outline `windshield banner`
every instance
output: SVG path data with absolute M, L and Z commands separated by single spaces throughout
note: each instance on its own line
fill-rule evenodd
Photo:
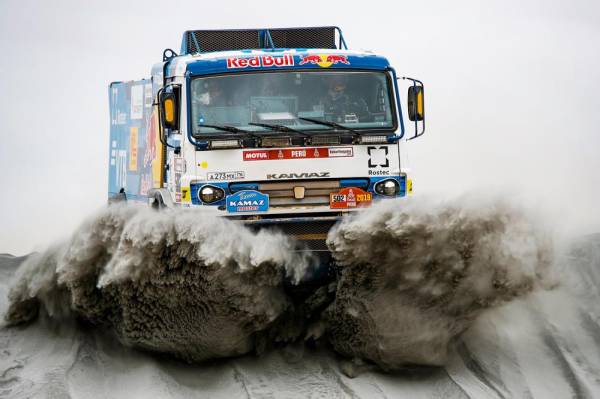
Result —
M 255 150 L 243 151 L 243 161 L 274 160 L 303 159 L 326 158 L 353 157 L 353 147 L 339 147 L 331 148 L 323 147 L 321 148 L 286 149 L 260 150 Z

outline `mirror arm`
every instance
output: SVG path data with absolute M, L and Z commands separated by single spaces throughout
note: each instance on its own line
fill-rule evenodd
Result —
M 400 135 L 396 136 L 398 141 L 404 137 L 405 131 L 405 127 L 402 112 L 402 108 L 400 100 L 399 89 L 397 82 L 399 78 L 396 73 L 395 69 L 392 67 L 388 67 L 389 71 L 391 71 L 393 79 L 393 83 L 395 92 L 396 101 L 396 105 L 398 109 L 397 112 L 399 119 L 401 131 Z
M 179 146 L 174 146 L 168 143 L 167 139 L 164 133 L 162 109 L 161 95 L 164 91 L 164 86 L 158 90 L 157 94 L 158 104 L 157 102 L 158 107 L 158 111 L 159 141 L 165 146 L 174 149 L 176 153 L 179 153 L 181 149 Z
M 419 133 L 418 125 L 418 121 L 415 117 L 414 125 L 415 129 L 415 133 L 414 136 L 409 138 L 408 140 L 412 140 L 417 138 L 421 136 L 425 133 L 425 115 L 423 114 L 422 124 L 422 128 L 420 132 Z M 424 103 L 424 87 L 423 83 L 419 80 L 408 77 L 402 77 L 403 80 L 408 80 L 412 82 L 413 83 L 413 87 L 420 87 L 422 92 L 423 100 Z
M 162 124 L 162 106 L 161 102 L 160 95 L 164 90 L 167 86 L 167 69 L 171 61 L 178 55 L 172 50 L 168 49 L 163 52 L 163 68 L 162 66 L 163 87 L 160 88 L 157 93 L 157 98 L 159 105 L 158 107 L 159 111 L 159 123 L 158 121 L 159 129 L 159 139 L 162 144 L 167 147 L 173 148 L 176 154 L 179 154 L 181 150 L 181 146 L 174 146 L 169 144 L 167 139 L 164 135 L 164 132 Z M 167 56 L 167 50 L 170 50 L 170 57 Z

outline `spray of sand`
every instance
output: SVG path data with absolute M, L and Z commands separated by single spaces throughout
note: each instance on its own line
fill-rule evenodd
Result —
M 420 201 L 387 201 L 353 217 L 347 217 L 331 230 L 327 242 L 338 264 L 337 282 L 312 285 L 299 302 L 286 288 L 310 276 L 312 259 L 293 250 L 295 244 L 284 235 L 266 231 L 253 232 L 238 224 L 191 210 L 155 212 L 144 207 L 112 206 L 85 222 L 68 242 L 27 258 L 9 295 L 10 306 L 5 318 L 12 325 L 34 320 L 41 308 L 53 318 L 76 317 L 114 330 L 123 343 L 193 361 L 244 354 L 273 343 L 299 341 L 306 335 L 328 340 L 336 351 L 350 358 L 370 361 L 387 370 L 410 365 L 442 365 L 446 360 L 448 345 L 484 311 L 526 294 L 541 284 L 551 263 L 551 245 L 525 214 L 507 205 L 488 201 L 470 205 L 464 200 L 442 204 Z
M 233 222 L 208 216 L 196 211 L 155 212 L 143 207 L 113 206 L 85 222 L 67 243 L 52 248 L 42 254 L 33 256 L 21 267 L 19 277 L 9 295 L 10 306 L 5 319 L 11 324 L 23 323 L 35 318 L 41 305 L 50 316 L 58 317 L 73 314 L 91 323 L 112 327 L 124 343 L 150 350 L 168 353 L 190 361 L 200 361 L 212 358 L 238 355 L 255 350 L 258 334 L 274 325 L 291 305 L 283 290 L 284 281 L 296 282 L 308 271 L 310 259 L 292 250 L 292 243 L 285 236 L 264 232 L 254 233 Z
M 528 293 L 538 286 L 549 283 L 547 278 L 552 259 L 552 248 L 550 242 L 523 213 L 505 204 L 491 201 L 469 204 L 465 198 L 453 203 L 445 203 L 394 201 L 384 203 L 337 225 L 329 234 L 328 243 L 340 267 L 335 301 L 325 312 L 329 340 L 338 352 L 352 358 L 370 360 L 384 369 L 394 369 L 410 365 L 443 365 L 446 360 L 448 346 L 452 339 L 465 330 L 481 312 Z

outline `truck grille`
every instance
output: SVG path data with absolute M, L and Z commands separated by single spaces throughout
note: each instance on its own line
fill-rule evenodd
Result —
M 341 183 L 337 180 L 323 180 L 321 181 L 287 182 L 259 183 L 259 191 L 269 195 L 269 201 L 270 207 L 308 206 L 318 206 L 329 205 L 330 193 L 339 191 Z M 304 198 L 296 199 L 294 193 L 294 187 L 304 187 Z
M 350 179 L 295 180 L 297 181 L 267 181 L 251 183 L 243 183 L 249 185 L 258 186 L 258 191 L 269 195 L 269 204 L 270 208 L 302 207 L 308 207 L 329 206 L 330 196 L 331 193 L 336 193 L 343 187 L 349 186 L 346 182 L 352 182 L 350 186 L 362 188 L 364 190 L 368 189 L 369 179 Z M 297 199 L 294 191 L 298 186 L 303 188 L 304 195 Z
M 297 250 L 324 251 L 328 251 L 326 243 L 327 235 L 329 231 L 337 221 L 333 220 L 298 222 L 291 220 L 288 222 L 283 222 L 275 224 L 265 225 L 260 224 L 247 226 L 251 229 L 256 230 L 263 229 L 280 232 L 295 240 L 298 244 Z

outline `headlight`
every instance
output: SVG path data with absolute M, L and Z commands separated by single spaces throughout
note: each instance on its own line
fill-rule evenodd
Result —
M 207 185 L 199 189 L 198 196 L 201 202 L 210 204 L 218 201 L 223 199 L 225 193 L 223 189 L 213 186 Z
M 264 147 L 286 147 L 291 145 L 291 138 L 289 137 L 265 137 L 261 139 L 261 145 Z
M 239 148 L 240 146 L 240 140 L 235 140 L 231 139 L 233 140 L 211 140 L 210 143 L 210 149 L 222 149 Z
M 388 143 L 387 136 L 375 135 L 364 135 L 360 137 L 360 143 L 363 144 L 369 144 L 384 143 Z
M 382 181 L 375 184 L 375 193 L 386 196 L 394 196 L 398 194 L 399 190 L 399 185 L 397 181 L 393 179 L 389 179 Z
M 310 137 L 311 145 L 335 145 L 340 144 L 341 139 L 340 136 L 336 136 L 331 135 L 327 136 L 314 136 Z

